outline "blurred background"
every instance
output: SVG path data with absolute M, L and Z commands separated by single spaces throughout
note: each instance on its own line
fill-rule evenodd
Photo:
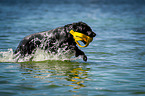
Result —
M 46 31 L 75 22 L 82 21 L 88 24 L 97 35 L 91 43 L 87 48 L 80 48 L 85 52 L 88 57 L 88 62 L 84 63 L 82 60 L 72 61 L 71 62 L 53 61 L 42 62 L 38 63 L 32 62 L 20 64 L 14 63 L 0 63 L 1 70 L 0 71 L 0 96 L 13 96 L 11 95 L 19 96 L 31 96 L 35 95 L 40 96 L 48 96 L 48 94 L 57 95 L 67 96 L 68 94 L 72 95 L 85 96 L 89 95 L 114 96 L 123 96 L 121 95 L 130 96 L 145 96 L 145 70 L 144 72 L 145 64 L 145 0 L 0 0 L 0 51 L 2 52 L 10 48 L 15 50 L 21 40 L 26 36 L 37 32 Z

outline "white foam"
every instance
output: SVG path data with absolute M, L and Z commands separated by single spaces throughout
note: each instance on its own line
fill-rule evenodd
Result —
M 76 60 L 81 58 L 79 57 L 71 57 L 74 56 L 74 52 L 73 54 L 68 53 L 71 51 L 65 51 L 65 52 L 61 50 L 60 51 L 59 49 L 57 54 L 51 53 L 51 54 L 44 50 L 42 50 L 38 48 L 34 54 L 28 55 L 22 58 L 20 58 L 20 54 L 19 52 L 16 54 L 13 53 L 13 49 L 9 49 L 6 51 L 1 51 L 0 54 L 0 62 L 19 62 L 34 61 L 38 61 L 53 60 L 59 60 L 63 61 L 68 60 Z M 14 56 L 18 55 L 17 56 L 17 57 Z
M 1 51 L 0 54 L 0 62 L 15 62 L 15 60 L 13 58 L 13 49 L 9 48 L 11 49 L 9 49 L 6 51 Z

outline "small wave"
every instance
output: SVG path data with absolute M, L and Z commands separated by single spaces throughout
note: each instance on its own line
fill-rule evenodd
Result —
M 15 62 L 15 60 L 13 58 L 14 54 L 13 53 L 13 49 L 9 48 L 11 49 L 9 49 L 6 51 L 1 51 L 0 54 L 0 62 Z
M 16 58 L 15 56 L 17 55 L 13 53 L 13 49 L 11 48 L 9 49 L 6 50 L 8 51 L 0 51 L 0 62 L 20 62 L 35 61 L 39 61 L 54 60 L 62 60 L 60 61 L 71 60 L 69 61 L 74 60 L 80 59 L 80 57 L 71 57 L 75 54 L 65 54 L 67 53 L 63 54 L 65 53 L 60 53 L 60 52 L 56 54 L 51 53 L 50 55 L 48 52 L 47 52 L 43 50 L 39 49 L 37 49 L 35 53 L 30 55 L 28 55 L 22 58 L 19 58 L 19 53 L 18 53 Z

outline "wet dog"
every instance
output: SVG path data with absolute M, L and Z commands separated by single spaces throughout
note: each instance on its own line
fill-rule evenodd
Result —
M 76 57 L 81 56 L 82 56 L 83 60 L 86 61 L 87 61 L 87 57 L 84 52 L 79 49 L 76 45 L 77 42 L 76 41 L 73 34 L 70 33 L 70 31 L 77 32 L 82 34 L 91 38 L 95 37 L 96 35 L 92 30 L 86 23 L 82 22 L 78 22 L 76 23 L 68 24 L 62 27 L 59 27 L 55 29 L 43 32 L 32 34 L 28 36 L 24 37 L 24 38 L 19 44 L 17 48 L 14 53 L 16 54 L 16 57 L 19 53 L 19 58 L 22 58 L 29 55 L 30 54 L 34 54 L 34 53 L 38 47 L 39 48 L 48 52 L 49 53 L 57 54 L 61 48 L 62 51 L 60 52 L 67 52 L 68 50 L 68 54 L 72 54 L 74 53 Z M 85 38 L 83 39 L 80 40 L 85 44 L 87 43 L 86 39 Z

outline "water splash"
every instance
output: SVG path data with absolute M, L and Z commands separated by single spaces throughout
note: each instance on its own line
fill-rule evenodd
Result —
M 0 54 L 0 62 L 15 62 L 15 60 L 13 58 L 14 53 L 13 55 L 13 49 L 9 49 L 6 51 L 1 51 Z
M 63 61 L 68 60 L 76 60 L 81 58 L 79 57 L 71 57 L 75 54 L 69 54 L 69 52 L 67 52 L 67 51 L 63 53 L 58 50 L 59 52 L 56 54 L 51 53 L 51 54 L 44 50 L 38 48 L 34 54 L 28 55 L 22 58 L 19 58 L 20 54 L 19 53 L 15 54 L 13 53 L 13 49 L 9 48 L 11 49 L 9 49 L 6 51 L 0 51 L 0 62 L 20 62 L 35 61 L 39 61 L 54 60 L 59 60 Z M 16 56 L 17 54 L 17 58 Z
M 75 55 L 75 50 L 71 48 L 71 49 L 68 48 L 69 44 L 70 43 L 65 42 L 64 44 L 64 42 L 67 36 L 63 34 L 66 34 L 62 28 L 63 31 L 59 32 L 60 36 L 59 38 L 62 40 L 56 40 L 58 39 L 53 40 L 52 37 L 54 38 L 54 33 L 51 33 L 55 31 L 53 30 L 52 30 L 40 33 L 35 33 L 36 37 L 32 38 L 32 40 L 27 42 L 29 42 L 34 43 L 35 46 L 36 45 L 38 44 L 35 44 L 37 42 L 41 42 L 41 44 L 34 49 L 31 54 L 26 53 L 25 56 L 23 56 L 20 51 L 22 50 L 17 50 L 17 52 L 16 53 L 12 53 L 15 51 L 13 49 L 9 49 L 6 51 L 0 51 L 0 62 L 22 62 L 33 61 L 37 61 L 54 60 L 62 60 L 60 61 L 69 60 L 75 60 L 81 58 L 79 57 L 77 58 L 71 57 Z M 36 36 L 41 34 L 43 36 L 43 40 L 42 38 L 38 38 L 39 36 L 38 37 Z M 32 36 L 30 35 L 26 37 L 24 38 L 29 38 Z

